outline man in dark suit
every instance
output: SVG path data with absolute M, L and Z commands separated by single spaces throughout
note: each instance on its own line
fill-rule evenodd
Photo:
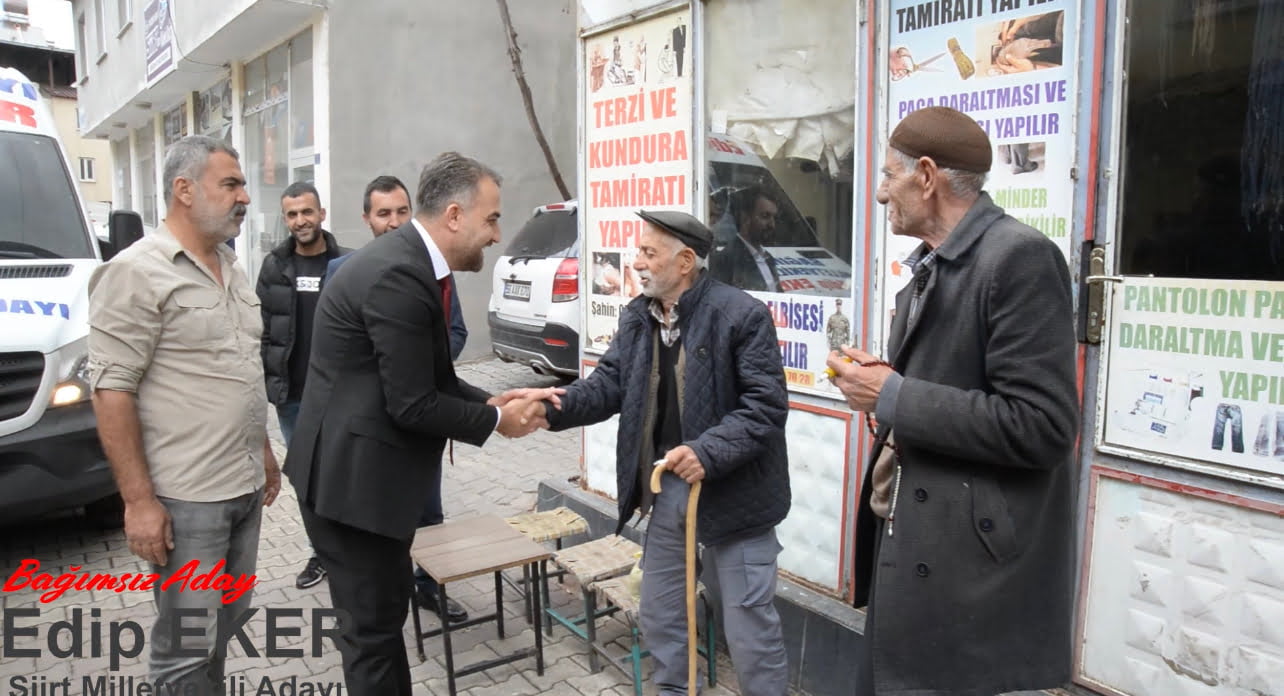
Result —
M 779 290 L 779 281 L 775 267 L 775 259 L 762 247 L 772 241 L 776 228 L 779 207 L 775 200 L 764 190 L 755 186 L 736 193 L 734 203 L 738 235 L 723 247 L 712 254 L 709 265 L 713 277 L 725 283 L 744 290 L 775 292 Z
M 304 526 L 328 574 L 333 606 L 350 614 L 352 623 L 340 641 L 347 687 L 353 696 L 411 694 L 409 667 L 402 634 L 412 587 L 409 547 L 447 439 L 480 446 L 494 433 L 519 438 L 545 423 L 542 404 L 530 400 L 553 390 L 510 391 L 496 398 L 457 379 L 449 355 L 448 333 L 452 270 L 479 271 L 483 265 L 483 248 L 499 241 L 500 176 L 485 165 L 455 153 L 442 154 L 421 172 L 417 195 L 418 211 L 413 221 L 372 241 L 327 284 L 318 306 L 310 367 L 295 435 L 284 469 L 296 490 Z
M 409 222 L 412 214 L 410 196 L 404 184 L 396 176 L 380 175 L 368 184 L 364 192 L 362 218 L 376 238 Z M 450 297 L 450 357 L 452 361 L 458 359 L 465 345 L 468 334 L 458 293 L 452 293 Z M 440 604 L 437 583 L 420 568 L 415 569 L 417 605 L 441 616 L 442 610 Z M 419 521 L 420 526 L 438 525 L 445 522 L 441 494 L 441 470 L 438 466 L 436 478 L 431 482 L 429 494 Z M 458 623 L 468 620 L 468 613 L 459 602 L 448 597 L 445 609 L 450 622 Z M 346 254 L 329 261 L 325 277 L 330 279 L 353 254 Z

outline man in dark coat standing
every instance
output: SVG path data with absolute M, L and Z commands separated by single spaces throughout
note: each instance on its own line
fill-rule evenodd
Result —
M 688 694 L 684 537 L 689 484 L 703 480 L 697 529 L 705 575 L 718 581 L 728 647 L 745 696 L 784 696 L 787 692 L 788 670 L 780 620 L 774 605 L 779 544 L 774 529 L 787 516 L 791 501 L 785 435 L 788 399 L 775 327 L 765 304 L 714 279 L 702 268 L 714 242 L 711 230 L 685 212 L 638 212 L 648 224 L 641 236 L 635 263 L 644 293 L 624 307 L 616 335 L 592 375 L 567 387 L 560 411 L 548 406 L 546 415 L 555 430 L 601 422 L 619 413 L 617 474 L 619 510 L 618 532 L 637 510 L 642 517 L 651 511 L 642 563 L 642 627 L 655 665 L 654 678 L 660 695 Z M 652 496 L 648 484 L 656 459 L 666 462 L 661 494 Z
M 1045 235 L 1005 214 L 982 189 L 993 156 L 988 136 L 969 116 L 948 108 L 934 107 L 912 112 L 892 132 L 877 199 L 887 207 L 892 232 L 923 240 L 907 262 L 915 271 L 909 286 L 899 293 L 888 344 L 891 367 L 863 351 L 847 348 L 830 354 L 828 365 L 852 409 L 877 415 L 878 429 L 858 508 L 855 559 L 856 606 L 867 606 L 861 695 L 978 696 L 1059 686 L 1070 680 L 1074 569 L 1073 453 L 1079 426 L 1070 280 L 1065 257 Z
M 263 323 L 261 349 L 268 400 L 275 406 L 285 445 L 289 448 L 298 414 L 307 374 L 314 317 L 328 263 L 348 253 L 322 225 L 327 217 L 317 189 L 309 182 L 299 181 L 291 184 L 283 191 L 281 198 L 282 217 L 289 233 L 287 238 L 264 257 L 256 287 Z M 325 571 L 314 553 L 296 578 L 296 588 L 304 590 L 324 580 Z
M 311 361 L 295 436 L 284 469 L 296 491 L 303 523 L 328 576 L 333 606 L 348 612 L 353 622 L 340 641 L 347 690 L 355 696 L 409 696 L 412 690 L 403 632 L 412 588 L 409 548 L 448 438 L 480 446 L 496 432 L 508 437 L 523 436 L 545 422 L 541 405 L 520 397 L 521 390 L 496 397 L 457 379 L 449 353 L 447 310 L 455 271 L 480 271 L 484 247 L 499 242 L 500 177 L 485 165 L 454 153 L 445 153 L 423 168 L 418 189 L 418 211 L 413 221 L 372 241 L 329 281 L 318 306 Z M 554 390 L 531 390 L 536 398 L 548 398 Z

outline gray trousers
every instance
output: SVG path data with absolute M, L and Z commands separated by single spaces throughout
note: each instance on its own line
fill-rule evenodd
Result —
M 781 548 L 773 529 L 755 536 L 706 547 L 700 557 L 706 581 L 718 587 L 724 632 L 743 696 L 783 696 L 787 693 L 788 667 L 780 620 L 774 605 L 777 570 L 776 558 Z M 667 472 L 652 510 L 644 548 L 640 619 L 646 643 L 654 662 L 654 679 L 660 695 L 687 694 L 687 646 L 685 593 L 685 518 L 689 485 Z
M 160 582 L 152 588 L 157 608 L 157 619 L 152 631 L 149 680 L 178 687 L 177 693 L 193 693 L 199 696 L 224 694 L 225 646 L 216 646 L 217 621 L 221 618 L 230 626 L 232 618 L 250 607 L 252 590 L 240 596 L 235 602 L 224 604 L 222 590 L 181 590 L 178 582 L 161 592 Z M 152 566 L 163 582 L 192 560 L 199 561 L 199 569 L 190 576 L 211 572 L 218 560 L 226 561 L 221 572 L 236 577 L 255 574 L 261 523 L 263 488 L 255 492 L 224 501 L 203 503 L 160 498 L 172 518 L 174 549 L 168 552 L 167 566 Z M 203 609 L 205 617 L 182 617 L 180 638 L 175 634 L 174 612 L 179 609 Z M 203 628 L 203 634 L 193 635 L 197 630 Z

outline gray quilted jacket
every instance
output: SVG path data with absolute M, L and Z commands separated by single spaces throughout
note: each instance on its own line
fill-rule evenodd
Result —
M 699 509 L 698 534 L 701 543 L 712 545 L 766 531 L 781 522 L 789 512 L 791 501 L 785 434 L 788 398 L 775 327 L 767 307 L 749 295 L 715 280 L 706 271 L 679 300 L 679 322 L 685 365 L 682 381 L 682 438 L 695 451 L 706 471 Z M 648 312 L 649 297 L 639 296 L 623 309 L 616 335 L 592 375 L 569 386 L 560 412 L 549 408 L 549 418 L 554 431 L 600 422 L 620 413 L 617 442 L 618 532 L 640 506 L 639 467 L 646 458 L 652 434 L 644 432 L 648 411 L 657 404 L 650 382 L 654 336 L 659 324 Z

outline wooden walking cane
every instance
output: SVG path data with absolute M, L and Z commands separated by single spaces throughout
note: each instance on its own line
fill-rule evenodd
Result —
M 685 522 L 685 592 L 687 619 L 688 655 L 688 690 L 697 689 L 697 619 L 695 610 L 696 598 L 696 533 L 698 500 L 701 489 L 701 482 L 697 481 L 690 486 Z M 650 482 L 650 488 L 654 494 L 660 494 L 662 473 L 667 469 L 667 461 L 662 459 L 655 462 Z

